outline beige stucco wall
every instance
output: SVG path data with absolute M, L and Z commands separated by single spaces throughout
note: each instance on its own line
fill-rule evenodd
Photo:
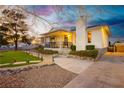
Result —
M 102 36 L 103 44 L 103 48 L 104 48 L 108 47 L 109 43 L 109 37 L 107 32 L 106 34 L 107 30 L 106 32 L 103 26 L 101 29 L 102 29 Z
M 50 42 L 50 38 L 48 37 L 46 37 L 45 40 L 45 42 Z
M 88 43 L 88 42 L 87 38 L 85 42 L 86 42 L 86 45 L 95 45 L 97 49 L 98 48 L 104 48 L 108 47 L 109 37 L 107 32 L 106 34 L 107 30 L 106 32 L 103 25 L 103 27 L 102 26 L 96 27 L 89 29 L 88 28 L 86 32 L 90 31 L 92 35 L 91 42 L 92 43 Z M 76 34 L 76 32 L 73 32 L 72 35 L 72 39 L 73 45 L 76 45 L 76 36 L 80 37 L 79 36 L 78 34 L 82 34 L 80 33 Z M 85 41 L 82 39 L 83 40 L 78 39 L 77 41 L 81 40 L 79 41 L 83 43 Z
M 90 28 L 86 28 L 86 23 L 87 17 L 83 16 L 84 17 L 80 17 L 78 21 L 77 19 L 76 28 L 76 50 L 85 50 L 87 44 L 88 45 L 95 45 L 96 48 L 104 48 L 108 47 L 108 43 L 109 31 L 109 27 L 107 26 L 98 26 Z M 88 33 L 87 35 L 88 31 L 90 31 L 92 35 L 91 36 L 91 43 L 88 43 Z
M 60 37 L 58 36 L 56 36 L 55 39 L 56 42 L 60 42 Z
M 102 35 L 101 31 L 97 31 L 101 29 L 95 29 L 93 30 L 92 28 L 91 35 L 91 43 L 87 43 L 87 45 L 95 45 L 96 48 L 102 48 L 103 47 L 102 40 Z
M 107 32 L 106 30 L 105 32 L 104 26 L 98 26 L 100 27 L 95 27 L 91 29 L 87 29 L 87 31 L 90 31 L 92 35 L 91 39 L 91 43 L 86 43 L 89 45 L 95 45 L 96 48 L 104 48 L 108 47 L 108 42 L 109 42 L 108 38 L 109 40 L 109 36 Z
M 72 41 L 73 45 L 76 45 L 76 32 L 73 32 L 72 35 Z
M 62 36 L 56 36 L 55 39 L 56 42 L 64 42 L 64 35 L 60 35 Z M 68 42 L 72 42 L 72 35 L 68 37 Z

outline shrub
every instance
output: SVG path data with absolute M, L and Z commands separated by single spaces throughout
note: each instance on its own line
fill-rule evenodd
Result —
M 70 53 L 68 54 L 75 55 L 76 55 L 77 51 L 70 51 Z
M 70 54 L 72 55 L 76 55 L 82 57 L 90 57 L 95 59 L 96 58 L 98 54 L 98 50 L 94 49 L 95 50 L 88 50 L 76 51 L 71 51 Z
M 75 45 L 71 45 L 70 49 L 73 51 L 76 51 L 76 46 Z
M 57 54 L 59 52 L 57 51 L 53 50 L 55 51 L 51 50 L 46 50 L 44 51 L 48 54 Z
M 122 43 L 120 41 L 116 41 L 116 43 Z
M 87 52 L 87 56 L 95 59 L 96 58 L 98 54 L 98 50 L 90 50 L 88 51 Z
M 84 50 L 85 51 L 80 51 L 80 56 L 83 57 L 88 57 L 88 52 Z
M 95 45 L 86 45 L 86 50 L 94 50 L 95 49 Z
M 44 50 L 44 46 L 42 45 L 40 45 L 39 48 L 42 48 L 40 49 Z
M 58 51 L 48 50 L 40 50 L 42 51 L 38 51 L 41 52 L 43 54 L 58 54 Z
M 36 48 L 35 49 L 39 51 L 42 50 L 44 50 L 44 46 L 41 45 Z

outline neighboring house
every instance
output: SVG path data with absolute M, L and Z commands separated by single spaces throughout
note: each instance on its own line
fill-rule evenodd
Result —
M 68 48 L 72 45 L 76 45 L 76 50 L 85 50 L 86 45 L 95 45 L 96 48 L 101 49 L 106 48 L 108 47 L 108 43 L 110 34 L 110 30 L 108 26 L 109 25 L 102 25 L 98 26 L 86 27 L 85 23 L 86 23 L 84 18 L 83 17 L 79 17 L 81 18 L 77 21 L 76 28 L 74 31 L 61 29 L 55 30 L 53 30 L 49 32 L 42 34 L 41 33 L 41 37 L 42 45 L 43 45 L 48 48 Z

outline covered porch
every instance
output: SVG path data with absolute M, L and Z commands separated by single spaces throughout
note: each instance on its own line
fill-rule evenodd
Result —
M 44 46 L 47 48 L 70 48 L 70 47 L 72 44 L 72 42 L 48 42 L 44 43 Z
M 47 32 L 49 33 L 42 34 L 41 41 L 42 45 L 46 48 L 70 48 L 73 43 L 74 45 L 75 41 L 74 34 L 75 33 L 64 30 L 56 30 L 58 31 Z

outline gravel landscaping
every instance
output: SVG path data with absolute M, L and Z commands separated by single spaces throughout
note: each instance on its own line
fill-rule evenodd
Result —
M 52 65 L 48 66 L 41 66 L 30 69 L 24 70 L 26 69 L 19 71 L 20 70 L 16 71 L 13 71 L 15 72 L 8 70 L 6 72 L 0 71 L 0 87 L 4 88 L 9 87 L 7 88 L 15 87 L 20 88 L 22 87 L 27 88 L 25 87 L 30 88 L 59 88 L 63 87 L 69 82 L 77 76 L 77 74 L 75 74 L 66 70 L 65 70 L 60 67 L 56 65 Z M 17 72 L 19 73 L 16 73 Z

